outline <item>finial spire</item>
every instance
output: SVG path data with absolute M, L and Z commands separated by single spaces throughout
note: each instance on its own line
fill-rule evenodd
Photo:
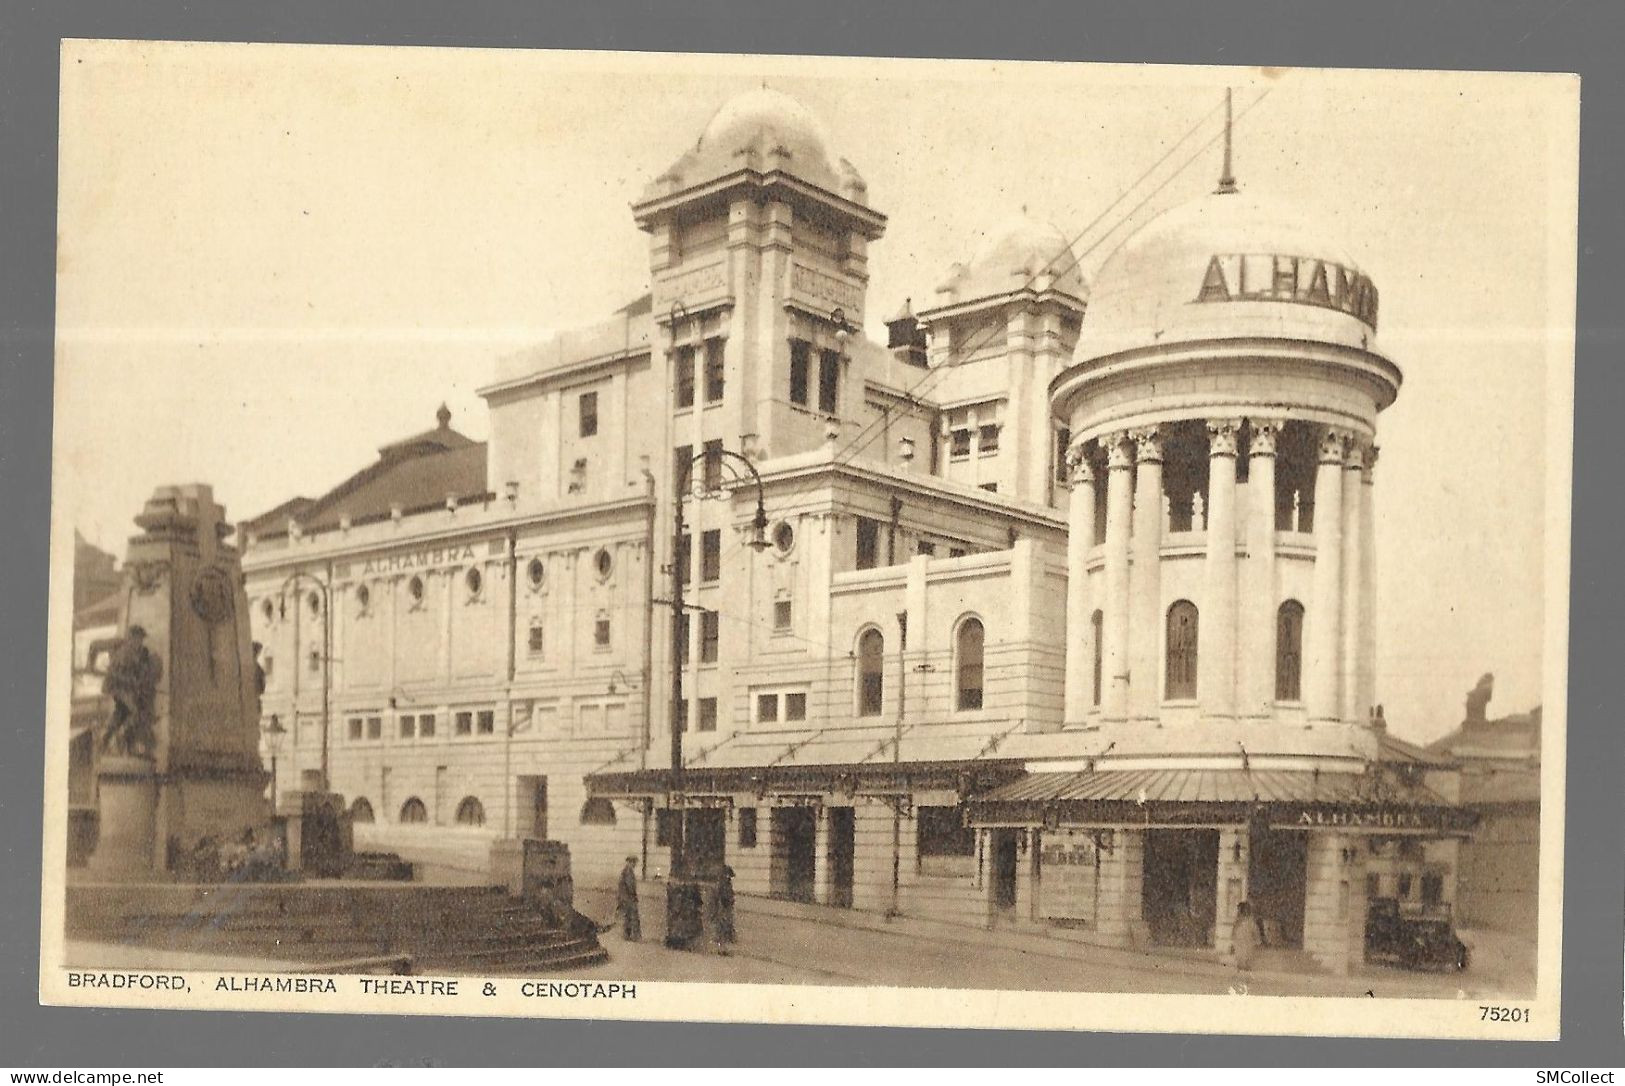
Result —
M 1238 190 L 1232 167 L 1232 132 L 1233 128 L 1232 105 L 1232 89 L 1226 87 L 1224 141 L 1224 157 L 1223 170 L 1216 190 L 1216 194 L 1235 194 Z

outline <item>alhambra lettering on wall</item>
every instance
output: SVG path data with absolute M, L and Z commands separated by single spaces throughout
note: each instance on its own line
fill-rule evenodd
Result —
M 861 307 L 862 299 L 860 291 L 851 284 L 810 266 L 798 263 L 793 266 L 791 284 L 792 291 L 811 300 L 845 308 L 850 318 Z
M 368 558 L 363 563 L 361 575 L 382 574 L 476 561 L 475 545 L 471 544 L 459 544 Z
M 1276 254 L 1216 254 L 1210 259 L 1195 301 L 1201 302 L 1276 301 L 1310 305 L 1347 312 L 1376 330 L 1379 292 L 1369 277 L 1356 269 L 1327 260 Z

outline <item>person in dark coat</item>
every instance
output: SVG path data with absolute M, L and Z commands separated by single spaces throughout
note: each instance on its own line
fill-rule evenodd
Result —
M 734 889 L 732 885 L 733 869 L 725 865 L 721 870 L 710 902 L 711 924 L 719 953 L 725 955 L 731 954 L 730 946 L 736 941 Z
M 622 919 L 623 935 L 628 942 L 640 941 L 641 935 L 636 868 L 638 859 L 634 856 L 628 856 L 617 886 L 616 910 Z

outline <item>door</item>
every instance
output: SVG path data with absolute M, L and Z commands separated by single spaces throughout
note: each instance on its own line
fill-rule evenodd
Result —
M 1306 892 L 1308 835 L 1303 831 L 1275 830 L 1261 823 L 1253 825 L 1249 839 L 1248 896 L 1255 914 L 1259 917 L 1268 945 L 1302 948 Z
M 1018 864 L 1018 851 L 1016 831 L 1012 829 L 997 829 L 992 832 L 993 856 L 994 903 L 999 911 L 1013 910 L 1016 903 L 1016 884 Z
M 853 903 L 855 840 L 855 808 L 843 806 L 829 808 L 829 830 L 827 852 L 830 882 L 829 904 L 849 909 Z
M 687 810 L 685 825 L 685 852 L 690 872 L 697 877 L 713 880 L 718 876 L 725 862 L 726 812 L 719 808 L 702 808 Z
M 795 807 L 774 808 L 770 815 L 771 872 L 771 893 L 795 901 L 812 902 L 815 896 L 816 858 L 816 812 L 813 808 Z
M 1172 830 L 1147 830 L 1142 875 L 1142 917 L 1146 922 L 1153 942 L 1160 945 L 1192 947 L 1212 946 L 1216 913 L 1219 831 L 1210 829 Z

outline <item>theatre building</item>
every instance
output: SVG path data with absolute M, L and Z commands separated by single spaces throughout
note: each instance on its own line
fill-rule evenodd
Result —
M 761 88 L 729 102 L 632 208 L 650 246 L 652 290 L 603 322 L 501 360 L 487 388 L 490 442 L 472 443 L 441 417 L 325 496 L 294 500 L 244 526 L 245 569 L 268 674 L 265 729 L 283 790 L 324 782 L 348 800 L 364 837 L 473 857 L 496 835 L 538 834 L 570 842 L 579 880 L 608 879 L 627 853 L 660 878 L 677 817 L 696 867 L 733 866 L 738 891 L 849 908 L 1048 929 L 1113 945 L 1222 950 L 1239 902 L 1253 901 L 1273 942 L 1341 971 L 1360 958 L 1369 861 L 1400 840 L 1450 841 L 1466 830 L 1435 762 L 1385 734 L 1375 708 L 1372 527 L 1377 414 L 1396 398 L 1401 374 L 1376 346 L 1377 289 L 1354 260 L 1286 208 L 1261 206 L 1231 185 L 1152 220 L 1085 281 L 1061 231 L 1018 215 L 984 234 L 926 303 L 892 298 L 885 345 L 866 339 L 868 255 L 887 227 L 856 168 L 834 155 L 817 120 L 784 94 Z M 683 735 L 683 777 L 670 773 L 671 728 Z

